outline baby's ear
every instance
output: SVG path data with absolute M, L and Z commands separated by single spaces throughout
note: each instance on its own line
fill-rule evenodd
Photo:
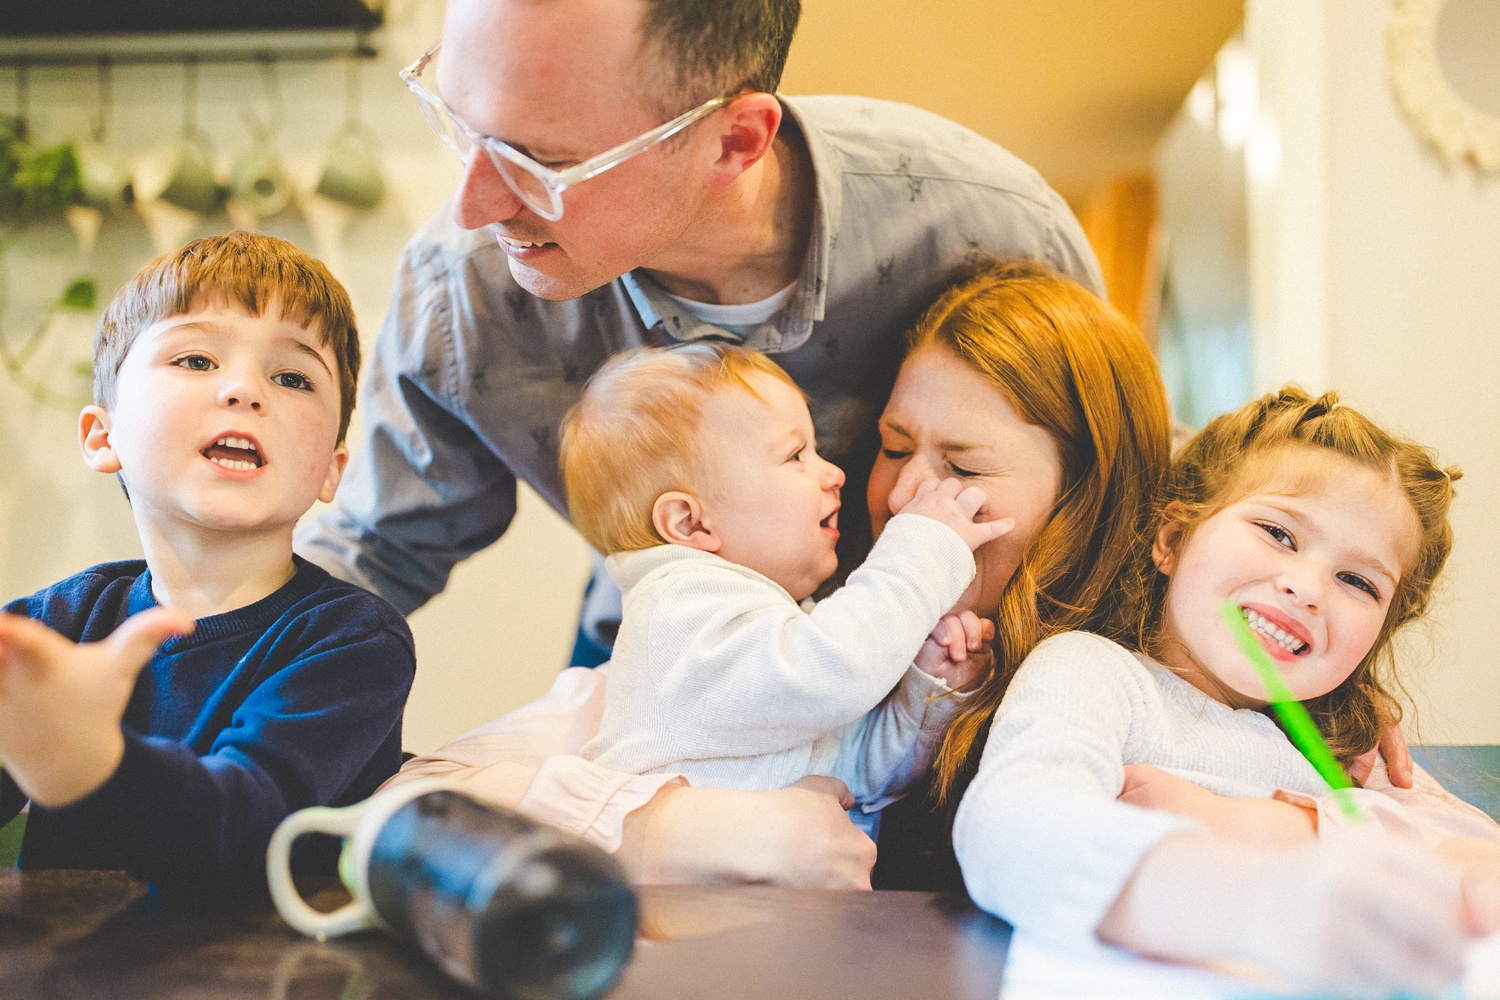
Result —
M 90 405 L 82 409 L 79 420 L 79 441 L 85 462 L 90 468 L 101 473 L 112 474 L 120 472 L 121 464 L 110 442 L 111 418 L 108 410 L 96 405 Z
M 704 524 L 702 507 L 697 497 L 681 491 L 670 491 L 658 497 L 653 506 L 652 523 L 658 535 L 667 543 L 683 545 L 707 552 L 716 552 L 723 544 L 716 534 Z
M 1170 577 L 1175 570 L 1180 550 L 1186 531 L 1186 507 L 1179 501 L 1173 501 L 1165 509 L 1152 546 L 1152 559 L 1159 571 Z

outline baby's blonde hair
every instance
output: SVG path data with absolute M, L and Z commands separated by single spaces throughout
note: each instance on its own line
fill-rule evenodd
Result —
M 701 465 L 697 431 L 706 400 L 727 388 L 761 398 L 751 379 L 756 373 L 781 381 L 801 393 L 789 376 L 765 355 L 740 346 L 718 342 L 683 345 L 671 348 L 638 348 L 616 355 L 593 375 L 579 400 L 564 417 L 561 430 L 560 463 L 572 521 L 588 543 L 605 555 L 666 544 L 653 526 L 653 508 L 659 496 L 673 490 L 693 493 Z
M 1375 747 L 1385 717 L 1399 722 L 1400 706 L 1387 688 L 1395 679 L 1391 639 L 1400 628 L 1426 614 L 1436 580 L 1450 552 L 1453 540 L 1448 515 L 1460 469 L 1439 467 L 1431 450 L 1385 431 L 1364 415 L 1341 403 L 1333 391 L 1317 397 L 1290 385 L 1215 419 L 1187 443 L 1173 461 L 1159 509 L 1161 521 L 1174 521 L 1182 527 L 1177 547 L 1187 544 L 1193 529 L 1204 520 L 1260 487 L 1287 449 L 1326 449 L 1388 477 L 1409 503 L 1419 526 L 1419 542 L 1413 565 L 1401 574 L 1376 641 L 1353 673 L 1333 691 L 1305 703 L 1336 755 L 1345 762 Z M 1168 578 L 1145 563 L 1134 587 L 1124 582 L 1125 592 L 1135 591 L 1140 645 L 1149 652 L 1159 636 L 1168 587 Z

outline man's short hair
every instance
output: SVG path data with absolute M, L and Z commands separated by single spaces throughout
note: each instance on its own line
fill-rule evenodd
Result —
M 146 264 L 116 293 L 99 322 L 94 340 L 94 402 L 106 408 L 113 407 L 119 370 L 133 342 L 143 330 L 160 321 L 208 307 L 238 307 L 254 317 L 275 306 L 281 318 L 318 333 L 334 354 L 340 385 L 341 413 L 338 441 L 343 442 L 354 407 L 361 350 L 349 295 L 324 264 L 289 242 L 260 234 L 238 231 L 192 241 Z
M 657 50 L 675 76 L 675 80 L 655 81 L 657 88 L 664 82 L 671 84 L 672 100 L 684 104 L 669 112 L 674 115 L 708 99 L 745 90 L 771 92 L 777 89 L 800 14 L 800 0 L 647 0 L 642 27 L 643 46 Z
M 655 500 L 670 490 L 697 494 L 704 458 L 698 446 L 697 428 L 707 399 L 722 390 L 740 391 L 762 399 L 751 379 L 757 374 L 775 378 L 802 394 L 785 371 L 764 355 L 744 347 L 722 343 L 698 343 L 670 348 L 638 348 L 616 355 L 591 378 L 579 402 L 568 411 L 562 423 L 560 461 L 571 519 L 586 541 L 604 555 L 665 545 L 652 523 Z

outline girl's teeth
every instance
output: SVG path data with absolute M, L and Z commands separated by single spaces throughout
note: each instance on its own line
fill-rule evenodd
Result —
M 1262 615 L 1249 609 L 1243 609 L 1246 620 L 1252 629 L 1270 638 L 1289 652 L 1296 653 L 1302 650 L 1306 644 L 1296 637 L 1278 627 Z

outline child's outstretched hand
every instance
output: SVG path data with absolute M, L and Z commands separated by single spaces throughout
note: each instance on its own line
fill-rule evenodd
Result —
M 978 687 L 988 672 L 992 658 L 990 646 L 995 634 L 994 621 L 979 618 L 971 611 L 965 610 L 956 615 L 947 615 L 937 625 L 922 646 L 914 660 L 918 668 L 931 676 L 942 678 L 954 691 L 967 692 Z
M 125 748 L 120 723 L 140 671 L 165 639 L 193 631 L 194 621 L 186 612 L 156 607 L 130 618 L 105 640 L 78 645 L 24 616 L 0 614 L 0 762 L 20 787 L 37 804 L 49 807 L 64 806 L 96 790 L 115 772 Z
M 976 487 L 964 487 L 960 479 L 950 478 L 944 480 L 926 479 L 919 485 L 912 499 L 901 508 L 900 514 L 917 514 L 937 520 L 956 531 L 969 547 L 971 551 L 1011 531 L 1016 526 L 1013 517 L 990 521 L 975 521 L 987 498 L 985 492 Z

